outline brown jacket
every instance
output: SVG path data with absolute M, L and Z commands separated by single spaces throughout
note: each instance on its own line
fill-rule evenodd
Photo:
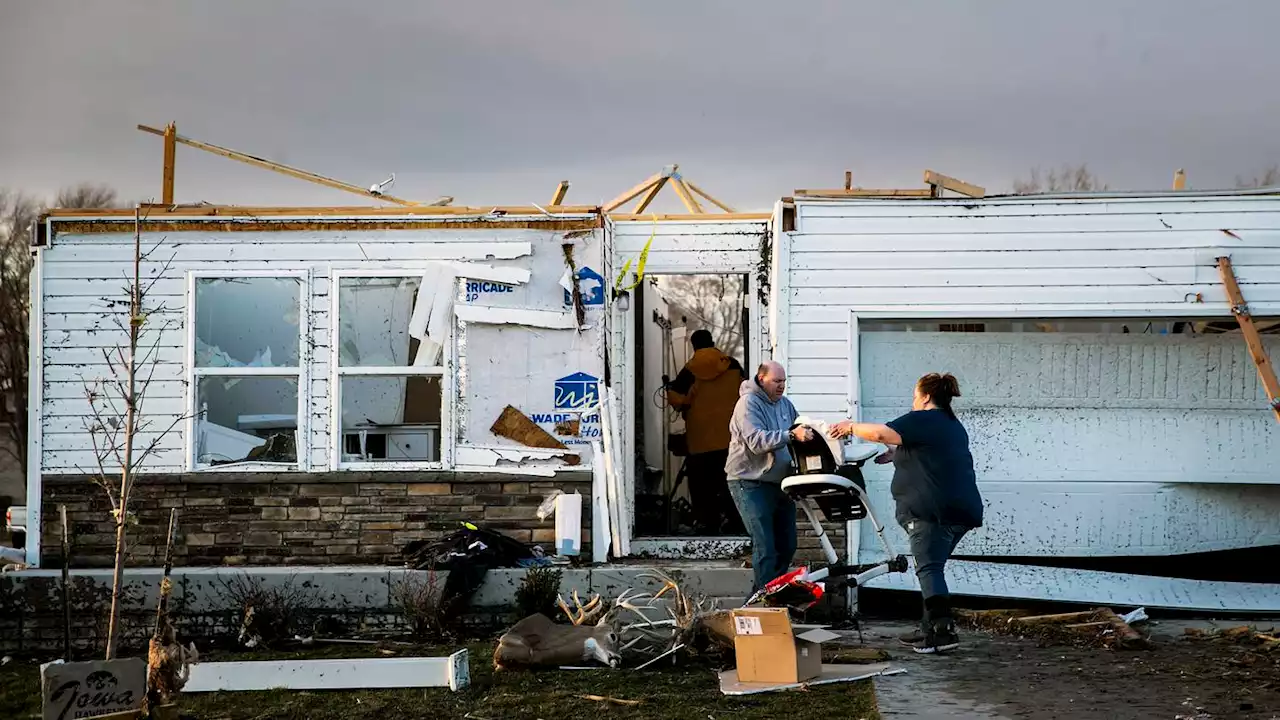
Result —
M 668 388 L 668 402 L 684 415 L 687 431 L 688 453 L 694 454 L 728 449 L 730 440 L 729 424 L 739 393 L 739 388 L 746 375 L 738 361 L 714 348 L 698 349 Z

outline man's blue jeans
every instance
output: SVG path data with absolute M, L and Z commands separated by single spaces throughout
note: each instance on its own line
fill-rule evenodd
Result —
M 754 573 L 754 590 L 758 590 L 788 570 L 795 555 L 797 540 L 796 517 L 797 509 L 794 501 L 783 492 L 779 484 L 752 480 L 741 480 L 731 479 L 728 483 L 729 490 L 752 542 L 752 562 Z

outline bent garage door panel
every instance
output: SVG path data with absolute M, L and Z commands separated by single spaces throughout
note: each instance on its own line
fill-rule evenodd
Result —
M 860 335 L 861 382 L 865 421 L 884 422 L 907 410 L 913 381 L 929 371 L 951 371 L 958 377 L 964 396 L 956 403 L 971 438 L 976 470 L 987 507 L 987 525 L 965 539 L 957 552 L 964 555 L 1047 556 L 1167 555 L 1280 543 L 1280 432 L 1239 335 L 1196 336 L 1141 334 L 864 332 Z M 875 507 L 888 516 L 892 511 L 889 468 L 873 467 L 866 471 Z M 861 560 L 874 560 L 880 553 L 870 527 L 863 525 Z M 891 542 L 905 550 L 907 540 L 895 523 L 888 522 Z M 1267 339 L 1271 356 L 1280 355 L 1280 341 Z

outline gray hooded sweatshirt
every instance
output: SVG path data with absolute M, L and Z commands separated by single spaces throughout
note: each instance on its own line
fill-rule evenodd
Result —
M 740 395 L 730 420 L 730 446 L 725 470 L 728 480 L 757 480 L 766 482 L 779 483 L 790 474 L 791 459 L 788 446 L 790 440 L 789 429 L 799 414 L 790 400 L 784 396 L 775 403 L 753 377 L 740 385 Z

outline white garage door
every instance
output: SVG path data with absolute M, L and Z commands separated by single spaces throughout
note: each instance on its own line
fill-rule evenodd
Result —
M 971 437 L 977 473 L 986 505 L 986 526 L 964 540 L 958 554 L 994 556 L 1095 556 L 1179 554 L 1280 543 L 1280 434 L 1240 335 L 1199 336 L 1131 334 L 864 332 L 860 336 L 860 376 L 864 421 L 884 422 L 909 409 L 913 381 L 929 371 L 950 371 L 959 379 L 963 396 L 955 403 Z M 905 551 L 905 537 L 893 522 L 888 468 L 868 468 L 869 488 L 897 547 Z M 864 523 L 859 561 L 874 561 L 881 553 L 868 525 Z M 1268 340 L 1271 357 L 1280 357 L 1280 342 Z

